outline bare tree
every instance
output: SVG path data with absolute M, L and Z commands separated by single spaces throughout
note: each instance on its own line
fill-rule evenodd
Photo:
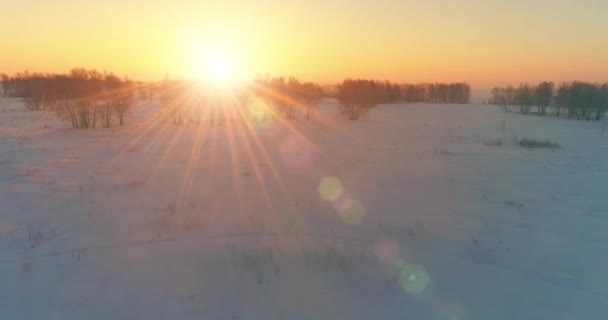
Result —
M 311 82 L 307 82 L 302 85 L 302 94 L 301 99 L 303 102 L 306 109 L 306 118 L 310 120 L 311 114 L 311 110 L 314 106 L 318 104 L 324 94 L 323 89 L 319 86 Z
M 597 107 L 596 112 L 595 120 L 600 120 L 605 114 L 608 110 L 608 83 L 605 83 L 601 86 L 600 91 L 600 100 Z
M 535 87 L 534 93 L 535 99 L 534 99 L 536 103 L 539 108 L 539 115 L 545 115 L 547 109 L 551 103 L 552 98 L 554 93 L 554 82 L 542 82 Z
M 519 87 L 516 92 L 516 100 L 520 107 L 520 113 L 527 114 L 530 112 L 530 108 L 533 103 L 533 98 L 532 89 L 528 83 L 522 83 Z
M 500 87 L 496 87 L 491 90 L 490 103 L 493 104 L 497 105 L 501 105 L 505 111 L 508 111 L 507 106 L 507 99 L 505 93 L 505 89 Z
M 358 120 L 367 117 L 371 111 L 381 100 L 382 96 L 381 91 L 381 87 L 376 81 L 361 79 L 353 80 L 349 79 L 344 81 L 339 85 L 337 97 L 341 104 L 340 113 L 351 120 Z
M 524 114 L 530 113 L 531 106 L 535 104 L 538 108 L 538 115 L 547 115 L 547 110 L 550 106 L 554 107 L 556 117 L 560 117 L 565 109 L 569 118 L 573 118 L 581 120 L 600 120 L 608 109 L 608 83 L 605 84 L 591 83 L 576 81 L 569 83 L 565 82 L 560 84 L 556 90 L 554 83 L 545 81 L 540 83 L 536 86 L 532 86 L 526 83 L 522 83 L 518 88 L 514 90 L 514 102 L 520 106 L 520 112 Z M 505 89 L 498 87 L 492 89 L 490 101 L 494 103 L 499 100 L 505 99 L 509 101 L 511 85 Z
M 560 117 L 561 111 L 563 109 L 568 109 L 569 107 L 569 83 L 562 83 L 557 90 L 555 98 L 555 113 L 556 117 Z
M 323 96 L 324 95 L 323 91 L 321 87 L 311 82 L 302 83 L 295 78 L 291 78 L 287 84 L 288 88 L 285 93 L 287 95 L 289 102 L 292 106 L 298 104 L 298 109 L 303 109 L 306 115 L 306 119 L 310 119 L 311 111 L 314 105 L 316 105 Z M 290 111 L 295 113 L 295 108 L 291 107 L 294 108 Z
M 124 126 L 124 120 L 125 116 L 131 107 L 133 103 L 133 91 L 130 89 L 126 89 L 125 91 L 120 93 L 117 97 L 112 100 L 113 107 L 115 111 L 119 121 L 119 125 Z

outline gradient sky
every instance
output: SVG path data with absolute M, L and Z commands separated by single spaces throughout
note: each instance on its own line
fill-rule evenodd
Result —
M 64 72 L 75 66 L 111 71 L 134 78 L 149 80 L 161 79 L 165 74 L 191 76 L 200 70 L 199 57 L 211 52 L 229 55 L 242 74 L 269 73 L 275 75 L 290 75 L 329 84 L 345 77 L 363 77 L 408 82 L 469 80 L 476 88 L 511 82 L 549 80 L 569 80 L 608 81 L 608 0 L 445 0 L 423 1 L 399 0 L 336 0 L 332 1 L 288 0 L 282 1 L 108 0 L 89 1 L 85 0 L 0 0 L 0 25 L 3 35 L 0 44 L 0 72 L 10 73 L 22 70 Z

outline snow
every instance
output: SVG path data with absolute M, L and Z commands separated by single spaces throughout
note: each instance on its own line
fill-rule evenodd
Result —
M 608 248 L 605 187 L 608 176 L 608 146 L 600 122 L 584 122 L 503 113 L 495 107 L 476 105 L 384 105 L 375 110 L 370 119 L 354 122 L 339 118 L 334 100 L 325 100 L 311 120 L 233 121 L 222 126 L 174 127 L 159 122 L 159 103 L 138 104 L 125 127 L 91 130 L 72 130 L 47 111 L 26 111 L 18 99 L 0 99 L 0 319 L 488 319 L 600 319 L 608 299 L 608 260 L 603 253 Z M 528 150 L 511 143 L 515 137 L 559 142 L 561 148 Z M 497 147 L 488 142 L 499 140 L 504 144 Z

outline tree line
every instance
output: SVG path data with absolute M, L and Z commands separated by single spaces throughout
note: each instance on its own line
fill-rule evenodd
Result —
M 432 83 L 404 84 L 392 83 L 388 81 L 380 81 L 365 79 L 347 79 L 338 84 L 338 91 L 345 83 L 350 86 L 354 82 L 359 82 L 362 87 L 368 87 L 368 90 L 373 90 L 378 98 L 379 103 L 414 102 L 443 103 L 465 104 L 470 102 L 471 96 L 471 85 L 465 82 L 449 83 Z
M 436 83 L 424 83 L 415 85 L 405 84 L 396 84 L 386 81 L 382 82 L 373 80 L 363 79 L 347 79 L 338 85 L 335 96 L 340 103 L 340 113 L 349 119 L 356 120 L 367 116 L 376 105 L 386 103 L 393 103 L 401 101 L 412 102 L 453 103 L 470 103 L 471 87 L 468 83 L 454 83 L 450 84 Z
M 324 91 L 320 85 L 312 82 L 302 82 L 296 78 L 292 77 L 288 79 L 281 77 L 273 78 L 258 78 L 252 84 L 249 89 L 250 93 L 256 97 L 264 100 L 274 113 L 283 115 L 287 118 L 295 118 L 297 112 L 299 111 L 305 114 L 306 118 L 310 120 L 312 108 L 325 96 Z
M 415 85 L 399 84 L 386 81 L 380 81 L 365 79 L 347 79 L 338 84 L 333 94 L 328 94 L 317 84 L 310 82 L 302 83 L 294 78 L 279 78 L 261 78 L 254 81 L 251 92 L 265 100 L 269 104 L 276 114 L 281 114 L 288 118 L 294 118 L 297 110 L 301 109 L 305 110 L 306 118 L 310 118 L 310 109 L 324 96 L 334 96 L 340 103 L 340 114 L 348 119 L 355 120 L 366 117 L 376 105 L 394 103 L 402 101 L 411 102 L 460 103 L 470 103 L 471 87 L 468 83 L 453 83 L 449 84 L 437 83 L 426 83 Z
M 177 125 L 199 125 L 204 119 L 212 125 L 222 125 L 229 121 L 241 119 L 248 116 L 250 121 L 274 120 L 279 117 L 294 119 L 299 114 L 310 120 L 312 116 L 312 110 L 325 95 L 321 86 L 312 82 L 302 82 L 296 78 L 270 77 L 258 78 L 251 82 L 233 86 L 227 93 L 210 87 L 204 88 L 195 83 L 184 81 L 164 81 L 161 85 L 160 96 L 162 105 L 172 124 Z
M 137 84 L 127 78 L 121 78 L 111 73 L 76 68 L 65 74 L 37 73 L 22 72 L 11 76 L 4 74 L 0 76 L 3 97 L 18 97 L 23 98 L 28 108 L 32 110 L 41 110 L 50 108 L 60 116 L 69 120 L 74 128 L 93 128 L 97 126 L 110 127 L 114 118 L 123 126 L 125 116 L 133 101 Z
M 265 100 L 272 108 L 276 114 L 281 114 L 288 118 L 293 118 L 297 109 L 304 109 L 308 119 L 311 108 L 324 96 L 334 96 L 340 103 L 340 114 L 348 119 L 357 120 L 368 115 L 375 105 L 393 103 L 402 101 L 411 102 L 462 103 L 470 102 L 471 86 L 466 83 L 453 83 L 449 84 L 437 83 L 426 83 L 415 85 L 399 84 L 386 81 L 380 81 L 365 79 L 347 79 L 338 84 L 333 94 L 328 94 L 317 84 L 310 82 L 301 83 L 295 78 L 288 79 L 280 78 L 260 78 L 254 82 L 251 92 Z
M 465 104 L 470 102 L 471 96 L 471 87 L 468 83 L 462 82 L 457 83 L 452 83 L 448 84 L 444 83 L 432 83 L 410 84 L 402 84 L 402 100 L 408 102 L 420 102 L 443 103 L 450 103 Z
M 70 121 L 74 128 L 110 127 L 115 119 L 121 125 L 137 93 L 140 98 L 149 100 L 153 96 L 159 97 L 172 122 L 177 125 L 192 124 L 199 124 L 206 113 L 206 119 L 213 121 L 225 121 L 220 119 L 230 116 L 237 116 L 235 106 L 244 106 L 256 104 L 255 118 L 273 118 L 282 117 L 291 119 L 300 113 L 310 120 L 313 107 L 324 97 L 335 97 L 340 103 L 339 111 L 342 116 L 354 120 L 367 116 L 376 105 L 400 102 L 469 103 L 472 88 L 466 83 L 438 83 L 402 84 L 364 79 L 347 79 L 338 84 L 334 92 L 329 92 L 317 83 L 300 81 L 296 78 L 272 77 L 262 77 L 233 89 L 233 101 L 228 101 L 207 89 L 202 89 L 196 85 L 183 80 L 167 80 L 157 83 L 137 83 L 125 78 L 121 78 L 111 73 L 75 68 L 66 74 L 34 73 L 25 72 L 0 76 L 2 93 L 5 97 L 22 97 L 30 110 L 41 110 L 49 107 L 60 116 Z M 224 104 L 221 109 L 216 106 L 220 104 Z
M 499 105 L 507 112 L 517 112 L 523 114 L 531 114 L 546 115 L 550 113 L 557 117 L 565 116 L 569 118 L 581 120 L 600 120 L 604 115 L 608 109 L 608 83 L 603 84 L 582 82 L 581 81 L 567 82 L 562 83 L 557 86 L 552 82 L 545 81 L 535 85 L 531 85 L 528 83 L 523 83 L 516 87 L 511 85 L 504 87 L 496 87 L 491 90 L 489 103 Z

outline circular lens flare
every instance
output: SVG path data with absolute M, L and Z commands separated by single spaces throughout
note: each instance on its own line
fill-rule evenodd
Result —
M 426 270 L 422 265 L 410 264 L 405 264 L 401 269 L 399 279 L 402 289 L 408 293 L 416 295 L 420 294 L 424 292 L 428 285 L 430 280 L 430 276 Z
M 345 205 L 341 209 L 339 214 L 343 222 L 348 225 L 360 225 L 365 217 L 366 213 L 366 210 L 361 201 L 355 199 L 351 199 L 345 203 Z
M 333 176 L 323 177 L 318 187 L 318 191 L 320 195 L 323 200 L 332 201 L 337 200 L 343 191 L 343 187 L 341 182 L 338 178 Z

